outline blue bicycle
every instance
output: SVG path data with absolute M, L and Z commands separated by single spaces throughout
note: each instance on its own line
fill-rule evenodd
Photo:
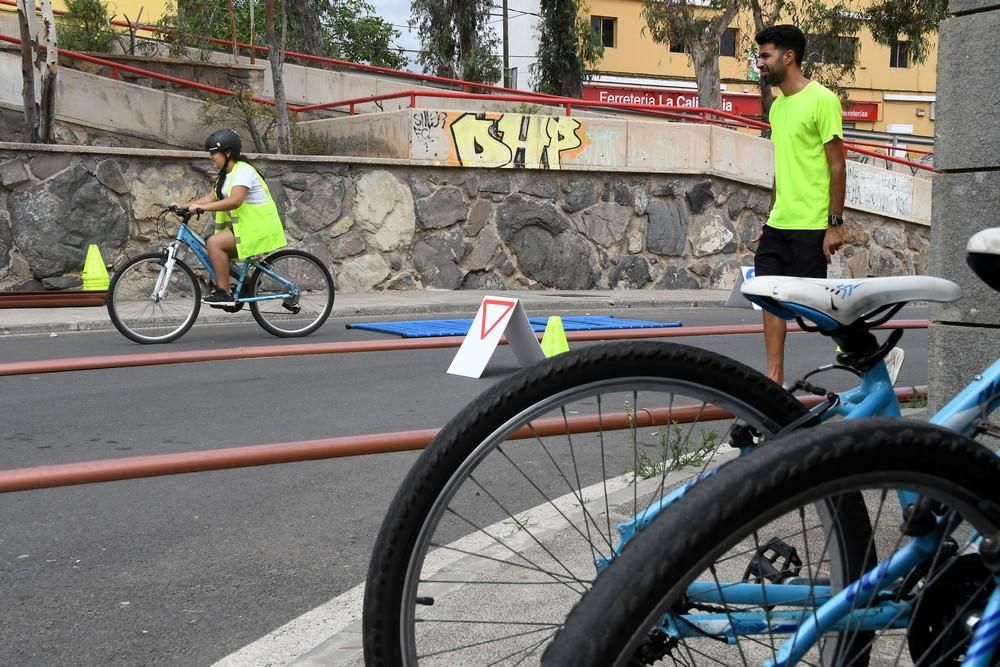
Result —
M 416 461 L 389 508 L 374 548 L 366 584 L 364 615 L 364 647 L 369 665 L 457 664 L 524 664 L 538 661 L 544 649 L 600 573 L 658 513 L 684 496 L 691 483 L 724 461 L 752 451 L 781 433 L 826 420 L 877 415 L 898 416 L 900 412 L 885 361 L 902 333 L 895 330 L 881 343 L 873 333 L 910 301 L 952 301 L 960 297 L 957 285 L 931 276 L 795 282 L 785 293 L 762 279 L 770 305 L 838 342 L 838 362 L 815 371 L 841 371 L 821 388 L 813 372 L 796 385 L 819 403 L 811 409 L 760 373 L 722 355 L 689 346 L 649 341 L 595 345 L 575 350 L 519 372 L 491 387 L 448 423 Z M 757 339 L 733 337 L 728 344 L 760 347 Z M 861 379 L 841 387 L 845 371 Z M 865 504 L 855 496 L 855 509 L 862 512 Z
M 186 210 L 171 207 L 161 212 L 157 226 L 162 235 L 166 214 L 172 212 L 180 221 L 175 238 L 161 251 L 143 254 L 130 259 L 115 272 L 109 284 L 107 307 L 113 325 L 126 337 L 136 342 L 146 344 L 171 342 L 186 334 L 200 313 L 202 286 L 217 281 L 203 238 L 188 226 L 192 214 Z M 283 249 L 261 258 L 251 258 L 231 263 L 230 277 L 236 281 L 233 293 L 236 303 L 231 306 L 211 306 L 232 313 L 238 312 L 247 304 L 253 317 L 265 331 L 279 337 L 301 337 L 313 333 L 326 321 L 332 309 L 335 290 L 330 270 L 318 258 L 301 249 Z M 205 271 L 198 276 L 184 260 L 189 251 Z
M 606 570 L 570 615 L 545 655 L 544 665 L 734 664 L 776 666 L 803 664 L 857 665 L 878 664 L 987 666 L 1000 664 L 1000 587 L 1000 460 L 993 451 L 1000 429 L 989 418 L 1000 404 L 1000 364 L 997 360 L 934 416 L 929 424 L 879 418 L 828 424 L 790 434 L 690 485 Z M 978 233 L 969 242 L 970 264 L 989 285 L 1000 289 L 1000 228 Z M 813 288 L 784 281 L 749 286 L 767 308 L 791 307 L 775 293 Z M 818 301 L 798 295 L 795 306 L 804 316 L 828 326 L 820 314 L 801 311 L 804 302 L 816 310 Z

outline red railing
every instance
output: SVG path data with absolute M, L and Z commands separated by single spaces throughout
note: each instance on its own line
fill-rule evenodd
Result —
M 893 145 L 888 143 L 878 143 L 853 140 L 849 143 L 853 145 L 862 146 L 867 146 L 877 148 L 884 150 L 901 150 L 907 153 L 910 153 L 926 155 L 933 155 L 935 151 Z
M 549 94 L 507 88 L 491 85 L 394 69 L 286 50 L 282 53 L 287 57 L 317 63 L 330 70 L 337 68 L 354 69 L 360 71 L 456 87 L 463 91 L 474 89 L 525 94 L 540 98 L 555 97 Z M 113 20 L 110 24 L 120 27 L 141 30 L 152 33 L 164 33 L 164 28 L 150 24 Z M 266 55 L 269 51 L 268 47 L 260 45 L 252 45 L 236 41 L 238 48 Z M 196 39 L 232 48 L 233 41 L 219 38 L 201 36 Z M 0 5 L 16 7 L 16 0 L 0 0 Z M 52 10 L 57 16 L 68 13 L 63 10 Z
M 367 96 L 333 102 L 299 106 L 298 111 L 305 112 L 345 107 L 353 114 L 357 105 L 395 99 L 409 98 L 410 108 L 414 108 L 417 98 L 465 99 L 497 102 L 530 103 L 562 107 L 569 116 L 573 108 L 590 109 L 609 109 L 637 113 L 654 117 L 685 120 L 697 120 L 701 122 L 737 126 L 755 129 L 769 129 L 769 124 L 716 109 L 696 108 L 668 111 L 642 106 L 614 103 L 590 101 L 584 99 L 552 96 L 542 99 L 535 96 L 521 94 L 511 95 L 491 95 L 450 91 L 436 91 L 410 90 L 395 93 Z M 713 121 L 712 116 L 718 117 Z
M 357 104 L 381 102 L 387 100 L 409 98 L 409 108 L 414 108 L 418 97 L 483 100 L 497 102 L 533 103 L 564 107 L 566 115 L 571 115 L 573 107 L 588 109 L 608 109 L 667 119 L 692 121 L 729 127 L 739 127 L 762 130 L 771 128 L 767 123 L 717 109 L 695 107 L 681 110 L 666 111 L 642 106 L 593 101 L 520 91 L 506 94 L 510 89 L 412 73 L 286 51 L 286 55 L 297 56 L 338 65 L 362 67 L 387 74 L 404 75 L 427 80 L 504 91 L 503 95 L 452 91 L 432 91 L 414 90 L 355 98 L 312 105 L 289 105 L 289 110 L 297 113 L 347 107 L 350 114 L 355 114 Z M 102 59 L 60 48 L 58 54 L 111 68 L 113 78 L 118 79 L 118 71 L 125 71 L 179 85 L 226 96 L 235 96 L 233 91 Z M 847 151 L 907 166 L 913 169 L 936 172 L 934 168 L 922 163 L 863 149 L 862 145 L 872 146 L 886 150 L 884 145 L 850 140 L 844 144 Z M 0 40 L 20 45 L 21 39 L 0 34 Z M 251 100 L 273 107 L 274 101 L 254 96 Z M 15 0 L 0 0 L 0 5 L 16 6 Z M 215 38 L 204 38 L 224 45 L 232 43 Z M 908 149 L 912 153 L 934 154 L 930 151 Z M 144 29 L 160 30 L 154 26 L 140 24 Z M 239 43 L 243 48 L 251 46 Z M 255 47 L 267 51 L 266 47 Z
M 60 57 L 64 56 L 70 58 L 103 66 L 111 69 L 112 78 L 117 79 L 121 78 L 119 72 L 127 72 L 151 78 L 224 96 L 232 96 L 237 95 L 233 91 L 201 83 L 103 59 L 70 50 L 59 48 L 58 53 Z M 20 38 L 0 34 L 0 42 L 6 42 L 21 45 Z M 252 101 L 272 106 L 274 102 L 265 98 L 253 96 Z M 289 110 L 297 111 L 298 107 L 289 104 Z M 41 49 L 45 50 L 46 46 L 40 45 Z M 0 0 L 4 4 L 7 0 Z
M 485 95 L 452 91 L 431 91 L 412 90 L 400 92 L 354 98 L 340 101 L 298 107 L 299 112 L 305 112 L 345 107 L 354 115 L 357 105 L 396 99 L 409 98 L 409 108 L 416 108 L 416 98 L 468 99 L 518 103 L 531 103 L 563 107 L 567 116 L 571 115 L 573 108 L 596 109 L 608 109 L 635 113 L 672 120 L 684 120 L 730 127 L 738 127 L 761 130 L 771 128 L 768 123 L 716 109 L 695 107 L 668 111 L 626 104 L 592 101 L 575 98 L 565 98 L 551 97 L 543 100 L 523 95 Z M 867 150 L 861 145 L 872 145 L 885 148 L 880 144 L 868 144 L 864 142 L 844 141 L 845 150 L 908 166 L 912 168 L 932 172 L 937 171 L 925 164 Z M 932 154 L 929 150 L 919 152 Z

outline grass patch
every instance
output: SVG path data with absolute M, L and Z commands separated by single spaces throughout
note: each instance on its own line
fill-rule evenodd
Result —
M 685 467 L 702 463 L 718 449 L 722 436 L 715 430 L 702 430 L 694 434 L 695 443 L 687 438 L 677 422 L 673 422 L 667 428 L 659 430 L 659 456 L 655 459 L 639 448 L 637 440 L 633 435 L 633 445 L 636 449 L 636 453 L 634 469 L 625 471 L 633 474 L 636 481 L 650 479 Z M 625 408 L 633 433 L 638 432 L 635 427 L 634 408 L 626 401 Z

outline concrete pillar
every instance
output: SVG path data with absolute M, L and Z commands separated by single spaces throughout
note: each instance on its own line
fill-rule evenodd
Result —
M 1000 226 L 1000 58 L 995 47 L 1000 28 L 1000 0 L 950 0 L 951 17 L 941 24 L 937 81 L 935 167 L 944 171 L 934 179 L 929 273 L 956 281 L 962 288 L 963 298 L 955 304 L 933 306 L 930 311 L 929 378 L 931 410 L 940 407 L 975 375 L 1000 355 L 1000 294 L 985 286 L 965 264 L 965 244 L 971 235 L 984 228 Z

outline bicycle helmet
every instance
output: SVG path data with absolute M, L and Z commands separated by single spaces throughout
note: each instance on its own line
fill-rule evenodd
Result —
M 205 141 L 205 149 L 209 151 L 232 149 L 234 155 L 239 155 L 241 152 L 241 140 L 238 134 L 232 129 L 220 129 L 210 134 Z

